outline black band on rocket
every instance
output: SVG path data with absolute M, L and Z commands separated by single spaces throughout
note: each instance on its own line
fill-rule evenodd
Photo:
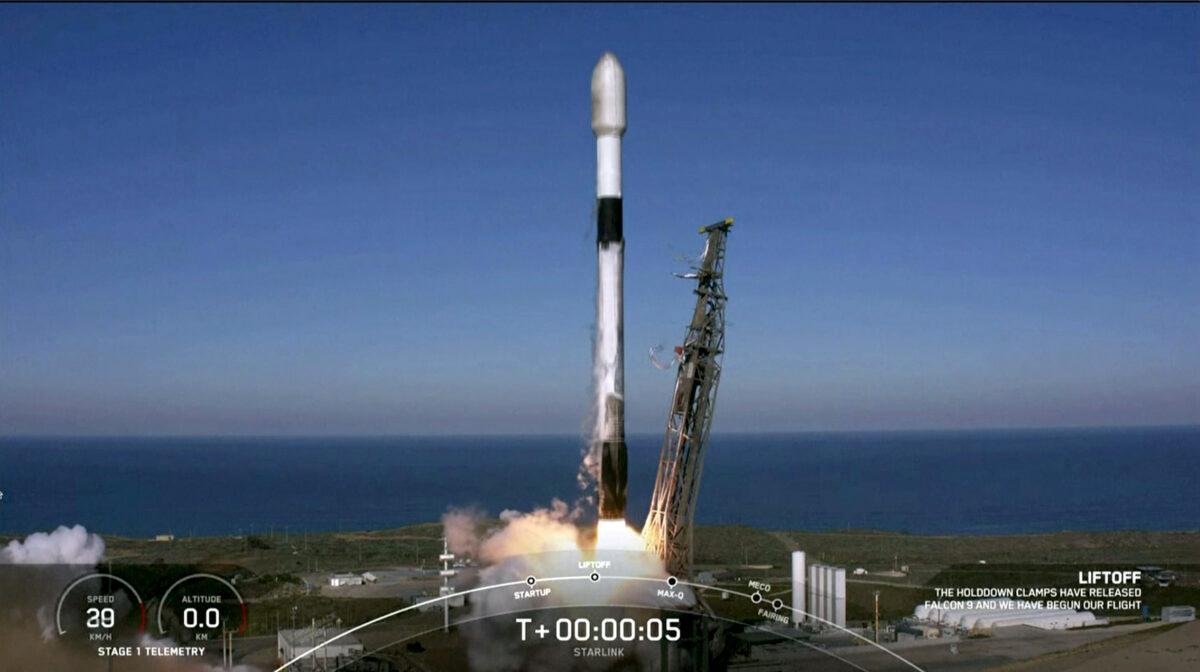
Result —
M 623 518 L 625 513 L 627 496 L 627 450 L 623 438 L 612 441 L 603 441 L 601 451 L 601 475 L 598 488 L 599 517 L 604 519 Z
M 623 241 L 622 206 L 622 199 L 618 197 L 602 197 L 597 199 L 597 243 L 599 244 Z

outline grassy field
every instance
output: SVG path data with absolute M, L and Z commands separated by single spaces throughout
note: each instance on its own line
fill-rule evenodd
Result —
M 703 526 L 695 531 L 695 557 L 698 568 L 730 569 L 736 575 L 727 586 L 745 591 L 745 579 L 766 579 L 778 584 L 777 593 L 787 587 L 792 549 L 805 549 L 809 562 L 864 568 L 871 573 L 863 577 L 848 576 L 847 616 L 850 621 L 870 619 L 874 609 L 874 591 L 880 591 L 882 616 L 889 619 L 909 614 L 915 604 L 934 597 L 931 585 L 1017 586 L 1038 583 L 1069 585 L 1078 569 L 1154 564 L 1178 570 L 1181 576 L 1180 584 L 1167 589 L 1148 588 L 1145 599 L 1156 609 L 1164 604 L 1200 604 L 1200 568 L 1190 564 L 1200 557 L 1200 532 L 1067 532 L 1034 535 L 934 536 L 862 531 L 815 532 L 762 530 L 741 526 Z M 328 598 L 301 594 L 299 576 L 303 574 L 413 566 L 434 567 L 442 546 L 440 525 L 431 523 L 380 531 L 185 538 L 167 542 L 105 536 L 109 559 L 115 570 L 152 594 L 190 572 L 208 572 L 237 578 L 245 596 L 263 607 L 254 609 L 253 631 L 268 631 L 277 616 L 290 622 L 293 606 L 300 621 L 334 615 L 347 622 L 394 608 L 399 602 L 392 600 Z M 740 616 L 751 616 L 756 608 L 733 599 L 720 608 Z M 882 577 L 875 573 L 906 565 L 910 568 L 904 577 Z
M 894 562 L 913 566 L 943 566 L 985 560 L 990 563 L 1154 563 L 1160 565 L 1195 562 L 1200 556 L 1200 532 L 1065 532 L 1032 535 L 956 536 L 911 535 L 902 533 L 857 531 L 833 532 L 767 531 L 741 526 L 699 527 L 695 534 L 697 563 L 718 564 L 741 563 L 747 556 L 753 563 L 788 564 L 791 550 L 804 548 L 808 553 L 809 561 L 842 566 L 861 566 L 872 571 L 891 569 Z
M 208 537 L 182 538 L 167 542 L 119 537 L 105 537 L 109 559 L 115 563 L 222 564 L 239 566 L 255 574 L 296 574 L 320 571 L 350 571 L 406 565 L 433 567 L 442 548 L 440 524 L 424 524 L 382 531 L 358 532 L 256 535 L 241 537 Z
M 1079 569 L 1129 568 L 1134 565 L 1153 564 L 1174 569 L 1180 573 L 1180 583 L 1169 588 L 1145 587 L 1144 598 L 1155 613 L 1163 604 L 1200 604 L 1200 566 L 1193 564 L 1200 555 L 1200 532 L 1067 532 L 1033 535 L 960 536 L 934 536 L 862 531 L 828 532 L 768 531 L 739 526 L 703 527 L 696 530 L 696 563 L 708 567 L 737 567 L 744 564 L 773 565 L 771 569 L 739 568 L 738 575 L 781 582 L 789 580 L 790 552 L 796 549 L 806 550 L 808 562 L 867 569 L 869 574 L 861 577 L 847 576 L 847 617 L 849 621 L 867 620 L 873 616 L 875 590 L 880 591 L 880 612 L 884 619 L 910 615 L 915 604 L 935 598 L 934 586 L 993 586 L 1074 585 Z M 902 577 L 880 577 L 874 573 L 907 565 L 909 571 Z
M 862 531 L 811 532 L 762 530 L 744 526 L 700 526 L 695 531 L 695 561 L 700 566 L 767 564 L 786 569 L 793 549 L 806 549 L 810 562 L 865 568 L 872 572 L 892 569 L 894 565 L 909 565 L 913 574 L 984 560 L 990 564 L 1008 563 L 1085 564 L 1156 564 L 1164 566 L 1193 563 L 1200 557 L 1200 532 L 1065 532 L 1032 535 L 938 536 Z M 441 525 L 431 523 L 370 532 L 280 533 L 232 537 L 181 538 L 168 542 L 105 535 L 108 559 L 114 562 L 237 565 L 256 573 L 289 573 L 411 565 L 432 567 L 441 548 Z M 1 545 L 16 537 L 0 537 Z

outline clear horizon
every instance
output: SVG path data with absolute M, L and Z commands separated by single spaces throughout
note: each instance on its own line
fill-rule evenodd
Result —
M 581 433 L 554 432 L 442 433 L 398 433 L 383 434 L 180 434 L 80 434 L 76 435 L 47 433 L 13 434 L 0 434 L 0 440 L 43 439 L 183 439 L 377 439 L 452 438 L 559 438 L 587 438 Z M 885 434 L 952 434 L 1090 432 L 1156 430 L 1200 430 L 1200 424 L 1147 424 L 1142 425 L 1032 426 L 992 427 L 943 427 L 894 429 L 886 428 L 842 429 L 813 429 L 712 431 L 713 437 L 756 436 Z M 654 437 L 662 434 L 650 431 L 627 432 L 628 437 Z
M 625 168 L 627 426 L 632 433 L 655 434 L 664 421 L 675 375 L 651 367 L 647 352 L 679 340 L 693 299 L 687 282 L 670 277 L 701 244 L 696 227 L 733 215 L 726 279 L 729 294 L 727 350 L 714 434 L 1192 426 L 1200 424 L 1200 273 L 1200 5 L 860 6 L 0 6 L 0 315 L 0 436 L 344 436 L 581 435 L 588 419 L 594 286 L 594 146 L 589 124 L 588 78 L 597 56 L 610 49 L 623 61 L 629 83 Z

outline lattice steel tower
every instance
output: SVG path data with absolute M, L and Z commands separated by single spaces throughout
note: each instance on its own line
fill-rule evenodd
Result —
M 692 565 L 692 538 L 694 513 L 698 495 L 706 445 L 714 411 L 725 338 L 725 296 L 723 278 L 726 238 L 734 220 L 730 218 L 699 229 L 708 238 L 703 254 L 694 271 L 679 277 L 697 280 L 695 309 L 682 345 L 677 351 L 679 361 L 675 386 L 653 494 L 643 533 L 648 548 L 664 559 L 668 571 L 679 576 L 689 576 Z

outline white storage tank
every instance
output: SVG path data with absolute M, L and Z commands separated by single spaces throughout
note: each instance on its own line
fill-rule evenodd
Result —
M 809 622 L 815 625 L 822 623 L 816 618 L 821 618 L 821 565 L 809 565 L 809 613 L 813 615 L 809 618 Z
M 1032 619 L 1041 619 L 1048 616 L 1061 617 L 1076 613 L 1073 609 L 1063 609 L 1061 610 L 1027 610 L 1023 612 L 1009 612 L 1005 614 L 989 615 L 981 618 L 974 624 L 980 628 L 988 628 L 1027 624 Z
M 846 625 L 846 569 L 840 568 L 834 568 L 832 573 L 834 585 L 833 588 L 834 608 L 833 612 L 834 616 L 831 620 L 837 625 L 844 628 Z
M 792 605 L 793 611 L 792 615 L 794 626 L 798 629 L 803 621 L 806 608 L 806 555 L 804 551 L 799 550 L 792 552 Z
M 820 603 L 819 614 L 822 619 L 827 622 L 831 620 L 830 597 L 830 586 L 829 575 L 827 566 L 821 565 L 819 568 L 819 587 L 818 585 Z
M 993 610 L 993 604 L 999 605 L 1001 601 L 983 600 L 976 600 L 972 601 L 965 601 L 962 608 L 955 609 L 941 610 L 938 616 L 937 622 L 945 625 L 958 627 L 964 617 L 983 612 Z

